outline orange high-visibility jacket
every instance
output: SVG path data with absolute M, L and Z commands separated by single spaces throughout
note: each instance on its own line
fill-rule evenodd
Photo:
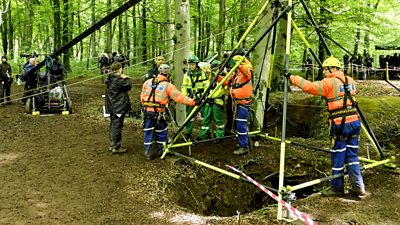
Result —
M 230 92 L 231 97 L 235 100 L 236 103 L 243 104 L 249 104 L 251 99 L 252 93 L 252 80 L 251 82 L 253 72 L 253 68 L 250 62 L 246 59 L 245 60 L 237 69 L 232 76 L 229 81 L 225 82 L 224 85 L 231 85 Z M 220 81 L 224 78 L 223 77 L 219 77 L 216 81 Z
M 159 104 L 159 107 L 144 106 L 145 110 L 154 112 L 155 107 L 157 112 L 164 112 L 164 107 L 168 107 L 169 100 L 170 98 L 179 103 L 191 106 L 195 106 L 195 101 L 192 99 L 184 95 L 180 92 L 177 89 L 173 84 L 169 83 L 167 78 L 163 75 L 159 74 L 155 79 L 159 82 L 155 90 L 154 96 L 155 98 L 155 103 Z M 151 95 L 153 83 L 153 79 L 148 79 L 143 85 L 141 94 L 140 98 L 142 104 L 149 102 L 149 103 L 153 103 L 153 96 L 149 97 Z
M 314 82 L 310 82 L 299 76 L 290 76 L 290 80 L 294 85 L 300 87 L 304 91 L 310 94 L 317 96 L 322 96 L 326 98 L 327 102 L 328 111 L 332 111 L 342 109 L 344 100 L 343 98 L 345 93 L 344 88 L 345 77 L 347 77 L 349 87 L 351 96 L 355 95 L 356 90 L 355 86 L 355 82 L 350 76 L 345 76 L 343 72 L 339 71 L 336 71 L 327 75 L 323 80 Z M 356 114 L 346 116 L 345 123 L 347 123 L 359 120 L 358 114 Z M 334 122 L 336 125 L 341 124 L 342 117 L 337 117 L 339 118 L 334 118 Z M 348 98 L 347 103 L 347 108 L 352 107 L 352 103 Z M 353 99 L 355 101 L 354 96 Z

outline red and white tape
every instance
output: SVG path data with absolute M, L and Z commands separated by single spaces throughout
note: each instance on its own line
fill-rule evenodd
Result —
M 280 202 L 284 207 L 290 211 L 298 218 L 306 224 L 309 225 L 317 225 L 317 223 L 315 222 L 304 213 L 301 212 L 289 204 L 284 201 L 266 188 L 266 187 L 256 181 L 244 173 L 232 166 L 228 165 L 225 165 L 229 168 L 238 173 L 242 174 L 245 178 L 251 182 L 260 189 L 271 197 L 278 202 Z

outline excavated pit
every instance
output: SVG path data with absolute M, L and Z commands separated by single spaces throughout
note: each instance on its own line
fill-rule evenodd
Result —
M 176 163 L 181 173 L 176 174 L 174 184 L 172 188 L 172 199 L 180 206 L 192 212 L 208 216 L 212 215 L 225 216 L 231 216 L 235 215 L 239 212 L 243 214 L 255 211 L 276 204 L 274 200 L 261 190 L 252 184 L 232 178 L 209 169 L 192 164 L 184 160 L 178 160 Z M 278 189 L 278 174 L 265 166 L 253 161 L 245 165 L 245 171 L 250 171 L 248 175 L 268 187 Z M 310 176 L 306 175 L 289 175 L 285 180 L 285 185 L 295 185 L 311 180 Z M 296 198 L 303 198 L 311 194 L 315 191 L 315 187 L 309 187 L 296 192 Z M 224 168 L 221 164 L 219 168 Z

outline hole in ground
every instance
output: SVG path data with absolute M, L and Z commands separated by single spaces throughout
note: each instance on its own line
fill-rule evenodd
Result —
M 235 179 L 197 165 L 193 165 L 183 160 L 178 160 L 177 164 L 182 173 L 176 175 L 174 185 L 170 192 L 172 198 L 178 205 L 196 213 L 208 216 L 212 215 L 225 216 L 230 216 L 237 215 L 237 211 L 243 214 L 258 210 L 266 207 L 272 204 L 276 204 L 276 201 L 274 200 L 265 193 L 251 184 L 241 181 Z M 263 181 L 264 185 L 278 189 L 278 176 L 273 176 L 263 180 L 267 174 L 271 174 L 273 172 L 266 172 L 264 165 L 257 164 L 251 166 L 251 171 L 250 176 L 259 181 Z M 310 180 L 310 176 L 304 175 L 288 176 L 285 181 L 285 186 L 289 185 L 293 186 Z M 315 192 L 312 186 L 311 187 L 296 191 L 296 195 L 297 199 L 303 198 Z M 253 168 L 257 167 L 258 171 Z M 246 170 L 249 168 L 246 165 Z

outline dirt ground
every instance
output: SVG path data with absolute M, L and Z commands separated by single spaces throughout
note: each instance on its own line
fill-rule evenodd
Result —
M 143 154 L 143 136 L 140 119 L 127 118 L 123 132 L 123 145 L 129 152 L 124 155 L 112 155 L 108 150 L 108 120 L 102 118 L 101 110 L 105 88 L 98 79 L 69 87 L 75 112 L 67 116 L 56 114 L 45 114 L 34 116 L 24 113 L 24 107 L 18 102 L 0 108 L 0 224 L 183 224 L 238 224 L 237 210 L 241 212 L 240 224 L 291 224 L 288 222 L 276 220 L 277 203 L 253 186 L 196 165 L 169 154 L 165 160 L 146 161 Z M 299 200 L 292 202 L 297 209 L 308 214 L 319 224 L 333 225 L 350 224 L 386 224 L 391 225 L 400 224 L 400 176 L 378 167 L 364 172 L 363 174 L 369 196 L 362 200 L 349 197 L 335 198 L 324 198 L 315 193 L 327 186 L 327 182 L 296 193 Z M 231 154 L 235 147 L 233 139 L 218 144 L 210 143 L 192 147 L 192 157 L 224 169 L 226 164 L 235 165 L 251 176 L 267 185 L 276 186 L 279 163 L 279 143 L 260 140 L 260 146 L 254 149 L 247 155 L 239 157 Z M 286 155 L 286 184 L 294 184 L 324 177 L 330 173 L 330 158 L 326 154 L 288 145 Z M 309 140 L 298 138 L 299 142 L 325 147 L 329 145 L 329 140 Z M 136 84 L 131 94 L 132 101 L 137 100 L 140 86 Z M 20 97 L 21 86 L 13 86 L 13 99 Z M 400 157 L 399 146 L 395 144 L 396 149 L 391 151 L 392 155 Z M 175 150 L 188 156 L 188 148 Z M 376 86 L 380 90 L 388 87 L 383 83 Z M 365 148 L 359 154 L 366 157 Z M 377 159 L 372 150 L 371 157 Z M 292 224 L 303 224 L 300 220 Z M 70 80 L 69 84 L 80 80 Z M 389 91 L 394 95 L 399 95 L 394 91 Z

